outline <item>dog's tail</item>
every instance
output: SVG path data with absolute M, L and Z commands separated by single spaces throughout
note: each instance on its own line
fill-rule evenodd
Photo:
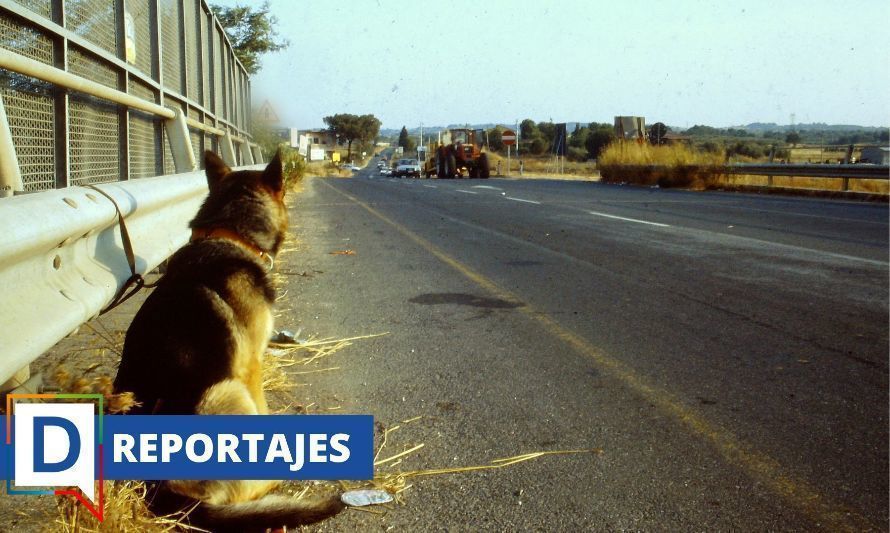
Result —
M 182 496 L 163 489 L 156 493 L 150 507 L 156 515 L 168 515 L 179 511 L 184 513 L 184 522 L 191 526 L 214 532 L 264 532 L 268 529 L 274 529 L 312 524 L 338 514 L 345 508 L 338 495 L 297 499 L 275 495 L 268 495 L 253 501 L 222 505 L 210 504 Z
M 309 500 L 303 499 L 296 500 L 282 496 L 270 495 L 248 502 L 226 505 L 199 504 L 189 515 L 190 523 L 215 532 L 247 532 L 281 528 L 285 526 L 289 528 L 314 523 L 335 515 L 344 509 L 345 505 L 336 497 Z

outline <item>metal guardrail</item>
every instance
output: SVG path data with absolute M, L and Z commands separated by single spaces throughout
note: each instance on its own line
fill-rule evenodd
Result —
M 735 164 L 726 166 L 726 173 L 732 175 L 754 175 L 767 176 L 767 187 L 773 187 L 773 177 L 780 176 L 818 178 L 827 178 L 842 179 L 841 190 L 845 192 L 850 190 L 849 179 L 890 180 L 890 166 L 884 165 L 858 164 L 778 164 L 773 163 L 769 164 Z
M 0 300 L 0 336 L 3 348 L 0 358 L 0 383 L 4 382 L 82 324 L 94 317 L 108 304 L 130 274 L 120 237 L 114 204 L 91 188 L 76 187 L 8 198 L 0 203 L 0 281 L 4 296 Z M 206 179 L 201 171 L 191 173 L 104 184 L 99 187 L 115 199 L 125 217 L 137 260 L 137 271 L 147 273 L 188 241 L 189 235 L 188 224 L 207 192 Z
M 844 178 L 867 179 L 890 180 L 890 166 L 884 165 L 856 164 L 840 164 L 836 165 L 826 164 L 736 164 L 727 166 L 726 170 L 728 174 L 779 176 L 792 176 L 822 178 Z
M 231 167 L 250 164 L 261 158 L 258 147 L 250 141 L 250 87 L 248 75 L 236 57 L 222 27 L 202 0 L 0 0 L 0 120 L 0 168 L 0 198 L 16 191 L 33 192 L 89 183 L 100 183 L 192 171 L 205 148 L 219 152 Z M 7 164 L 11 156 L 16 164 Z

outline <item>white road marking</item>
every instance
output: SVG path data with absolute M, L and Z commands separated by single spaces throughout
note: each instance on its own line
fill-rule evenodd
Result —
M 422 186 L 429 188 L 434 188 L 434 189 L 438 187 L 434 185 L 431 185 L 425 184 Z
M 502 191 L 503 189 L 497 187 L 484 185 L 475 185 L 477 186 L 473 186 L 470 188 L 479 189 L 486 189 Z
M 456 189 L 457 193 L 458 192 L 469 194 L 473 194 L 475 195 L 479 193 L 475 191 L 471 191 L 460 189 Z
M 607 218 L 625 221 L 644 224 L 649 225 L 660 227 L 670 227 L 670 225 L 666 224 L 647 221 L 637 219 L 629 218 L 607 214 L 593 211 L 589 211 L 590 214 Z
M 541 202 L 530 200 L 518 198 L 513 197 L 505 196 L 506 199 L 514 201 L 528 203 L 538 205 L 542 204 L 541 203 Z

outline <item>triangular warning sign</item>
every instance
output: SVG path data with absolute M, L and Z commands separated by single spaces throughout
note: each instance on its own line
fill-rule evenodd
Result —
M 260 107 L 257 111 L 257 117 L 259 121 L 266 123 L 279 123 L 279 118 L 277 114 L 271 104 L 267 99 Z

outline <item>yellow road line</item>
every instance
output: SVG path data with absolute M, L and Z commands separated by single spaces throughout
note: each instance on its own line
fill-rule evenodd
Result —
M 395 229 L 432 255 L 499 299 L 524 304 L 515 309 L 540 325 L 550 334 L 566 343 L 576 351 L 588 357 L 631 390 L 680 422 L 693 434 L 710 443 L 728 462 L 741 468 L 752 478 L 767 487 L 816 523 L 832 531 L 858 531 L 883 529 L 855 511 L 830 501 L 807 481 L 787 473 L 778 461 L 743 442 L 729 431 L 706 420 L 674 397 L 667 391 L 650 384 L 633 369 L 620 361 L 607 355 L 580 336 L 564 327 L 535 307 L 522 301 L 518 296 L 450 256 L 436 246 L 362 201 L 322 180 L 317 180 Z

